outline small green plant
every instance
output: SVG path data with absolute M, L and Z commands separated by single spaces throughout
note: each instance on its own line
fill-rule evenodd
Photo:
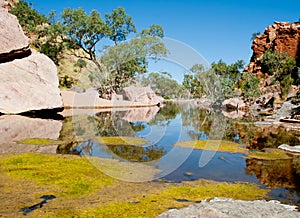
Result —
M 242 91 L 242 95 L 247 98 L 251 100 L 258 98 L 261 94 L 258 86 L 259 84 L 259 80 L 253 73 L 249 72 L 244 72 L 242 75 L 242 77 L 238 84 Z
M 296 62 L 295 58 L 291 57 L 286 53 L 282 53 L 274 51 L 268 50 L 263 54 L 263 55 L 260 61 L 262 69 L 263 72 L 273 76 L 273 80 L 272 83 L 274 84 L 278 83 L 280 85 L 281 97 L 282 99 L 286 98 L 287 95 L 294 81 L 293 76 L 295 73 L 297 68 L 296 67 Z

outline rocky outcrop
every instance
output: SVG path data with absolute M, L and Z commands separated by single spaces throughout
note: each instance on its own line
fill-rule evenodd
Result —
M 155 93 L 149 86 L 147 87 L 137 87 L 131 86 L 123 89 L 126 96 L 130 101 L 135 102 L 139 102 L 148 105 L 157 105 L 163 102 L 164 100 L 163 98 L 155 94 Z
M 24 34 L 15 16 L 8 13 L 7 9 L 0 8 L 0 82 L 0 113 L 9 114 L 16 114 L 29 111 L 33 111 L 47 109 L 55 109 L 63 107 L 60 91 L 58 87 L 59 83 L 57 75 L 57 69 L 54 63 L 46 56 L 37 52 L 30 50 L 29 45 L 29 39 Z
M 252 46 L 253 54 L 250 61 L 249 65 L 245 69 L 245 71 L 250 72 L 257 73 L 259 76 L 262 72 L 259 63 L 260 59 L 264 53 L 266 51 L 270 49 L 274 51 L 281 52 L 287 52 L 290 57 L 295 57 L 300 55 L 300 22 L 291 23 L 287 22 L 274 22 L 274 24 L 266 28 L 263 34 L 256 36 L 253 42 Z

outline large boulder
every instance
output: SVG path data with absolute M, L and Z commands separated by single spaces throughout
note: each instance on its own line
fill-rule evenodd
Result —
M 28 57 L 21 59 L 17 59 L 11 62 L 0 64 L 0 113 L 9 114 L 15 114 L 29 111 L 62 108 L 63 106 L 62 100 L 60 95 L 60 91 L 58 87 L 59 83 L 57 75 L 57 70 L 55 65 L 47 56 L 33 51 L 33 54 Z
M 155 93 L 149 86 L 145 87 L 139 87 L 131 86 L 123 89 L 126 96 L 129 100 L 133 102 L 137 102 L 148 105 L 157 105 L 163 102 L 164 100 L 163 98 L 155 94 Z
M 223 110 L 229 111 L 236 110 L 246 110 L 247 106 L 245 102 L 241 98 L 235 97 L 237 98 L 232 98 L 224 100 L 224 103 L 223 101 L 222 106 Z
M 47 109 L 55 109 L 63 107 L 63 103 L 60 95 L 60 91 L 58 87 L 59 83 L 57 75 L 57 69 L 53 61 L 46 56 L 37 52 L 30 50 L 29 45 L 29 40 L 24 34 L 15 16 L 8 13 L 7 9 L 0 8 L 0 82 L 0 113 L 9 114 L 16 114 L 29 111 L 33 111 Z

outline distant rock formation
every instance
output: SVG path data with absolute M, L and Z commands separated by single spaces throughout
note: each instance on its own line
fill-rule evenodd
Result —
M 253 42 L 252 46 L 253 54 L 250 61 L 249 65 L 245 69 L 245 71 L 260 74 L 262 73 L 260 65 L 258 64 L 260 59 L 264 53 L 266 51 L 270 49 L 274 51 L 281 52 L 287 52 L 290 57 L 295 57 L 300 55 L 300 22 L 288 23 L 290 22 L 274 22 L 274 24 L 266 28 L 263 34 L 256 36 Z
M 0 113 L 9 114 L 16 114 L 29 111 L 34 111 L 38 110 L 63 108 L 63 103 L 60 95 L 60 91 L 58 87 L 59 83 L 57 75 L 57 69 L 54 63 L 46 56 L 30 49 L 29 44 L 29 39 L 24 34 L 21 27 L 18 22 L 17 18 L 13 15 L 9 13 L 7 9 L 0 8 L 0 82 Z
M 149 86 L 145 87 L 137 87 L 131 86 L 123 89 L 126 96 L 130 101 L 135 102 L 139 102 L 148 105 L 157 105 L 163 102 L 164 100 L 163 98 L 155 94 L 155 93 Z

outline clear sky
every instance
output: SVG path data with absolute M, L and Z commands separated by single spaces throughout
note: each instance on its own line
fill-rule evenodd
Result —
M 51 10 L 55 10 L 59 15 L 65 7 L 74 8 L 83 7 L 88 13 L 93 9 L 98 10 L 102 16 L 121 6 L 125 8 L 128 14 L 132 16 L 138 30 L 149 27 L 152 24 L 158 24 L 163 26 L 166 36 L 183 42 L 190 46 L 201 54 L 207 59 L 209 63 L 222 59 L 229 64 L 241 59 L 248 63 L 252 53 L 251 48 L 251 35 L 255 32 L 263 32 L 266 27 L 276 21 L 283 21 L 294 22 L 300 20 L 300 0 L 274 0 L 270 1 L 260 0 L 249 1 L 237 0 L 232 1 L 228 0 L 211 1 L 191 0 L 182 1 L 170 0 L 154 0 L 150 1 L 144 0 L 74 0 L 56 1 L 26 0 L 33 3 L 33 7 L 41 13 L 46 14 Z

